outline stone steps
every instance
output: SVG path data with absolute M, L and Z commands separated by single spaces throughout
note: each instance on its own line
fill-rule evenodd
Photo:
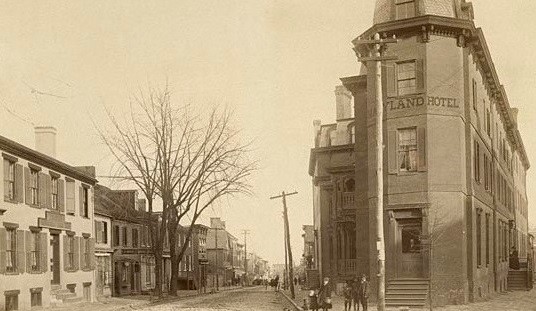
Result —
M 392 308 L 408 307 L 415 308 L 423 308 L 427 305 L 428 299 L 428 280 L 422 279 L 397 279 L 389 281 L 386 290 L 386 306 Z

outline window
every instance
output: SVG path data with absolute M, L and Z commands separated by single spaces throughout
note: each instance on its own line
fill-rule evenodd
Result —
M 17 249 L 17 238 L 16 229 L 12 228 L 7 228 L 6 233 L 6 271 L 9 272 L 15 272 L 17 267 L 16 255 Z
M 31 307 L 43 306 L 42 305 L 42 288 L 34 288 L 30 290 L 31 296 Z
M 477 182 L 480 182 L 481 180 L 480 169 L 480 148 L 479 144 L 475 139 L 474 144 L 474 152 L 473 156 L 474 164 L 474 177 Z
M 138 246 L 138 229 L 134 228 L 132 230 L 132 247 L 137 248 Z
M 122 244 L 123 246 L 127 246 L 128 244 L 127 227 L 123 227 L 122 230 L 123 231 L 122 234 Z
M 30 171 L 30 203 L 33 205 L 38 205 L 39 203 L 39 171 L 32 169 Z
M 8 311 L 14 310 L 18 310 L 18 297 L 19 291 L 7 291 L 9 292 L 5 292 L 5 310 Z
M 82 201 L 81 199 L 82 207 L 82 216 L 85 217 L 89 217 L 89 192 L 88 188 L 82 187 Z
M 146 273 L 145 278 L 147 287 L 148 286 L 153 286 L 154 284 L 153 279 L 154 281 L 155 258 L 154 260 L 154 257 L 147 257 L 146 269 Z
M 58 204 L 58 178 L 56 177 L 52 177 L 51 180 L 51 208 L 54 209 L 58 209 L 59 205 Z
M 39 261 L 40 263 L 40 236 L 39 232 L 32 232 L 31 235 L 31 245 L 30 260 L 30 264 L 31 270 L 35 272 L 40 270 Z
M 416 66 L 415 61 L 408 62 L 398 63 L 397 68 L 398 72 L 397 77 L 397 83 L 398 95 L 405 95 L 412 94 L 416 93 Z
M 107 222 L 105 221 L 96 221 L 96 235 L 97 241 L 95 242 L 105 244 L 108 242 L 107 239 Z
M 490 261 L 490 214 L 486 214 L 486 236 L 485 235 L 486 241 L 485 239 L 486 247 L 486 265 L 489 265 Z
M 75 269 L 75 237 L 73 236 L 69 236 L 67 237 L 68 241 L 68 268 L 71 269 Z
M 421 236 L 421 232 L 420 228 L 416 227 L 403 227 L 402 230 L 402 253 L 420 253 L 421 249 L 421 242 L 420 240 Z
M 75 185 L 74 181 L 70 180 L 66 180 L 66 210 L 67 214 L 74 215 L 75 213 Z
M 4 198 L 7 200 L 14 200 L 15 198 L 15 162 L 5 159 L 3 160 L 4 174 Z
M 111 267 L 111 260 L 109 256 L 98 256 L 96 257 L 97 279 L 97 284 L 98 284 L 103 287 L 111 285 L 111 271 L 110 273 Z
M 413 172 L 417 170 L 417 165 L 416 161 L 417 155 L 417 138 L 415 127 L 410 129 L 403 129 L 398 131 L 399 139 L 398 156 L 399 170 L 403 172 Z
M 477 266 L 481 266 L 482 262 L 482 241 L 481 234 L 482 230 L 481 217 L 481 211 L 477 210 L 476 221 L 476 242 L 477 262 Z
M 399 19 L 403 19 L 415 17 L 415 1 L 413 0 L 396 0 L 396 18 Z

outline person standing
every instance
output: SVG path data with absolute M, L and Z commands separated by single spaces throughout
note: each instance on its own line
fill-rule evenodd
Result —
M 345 311 L 351 311 L 352 305 L 352 288 L 350 282 L 352 281 L 347 281 L 345 285 L 344 284 L 343 292 Z
M 359 290 L 360 282 L 358 278 L 356 276 L 353 281 L 351 286 L 352 294 L 353 306 L 354 311 L 360 310 L 359 309 L 358 303 L 359 299 L 358 294 L 359 294 Z
M 358 294 L 358 299 L 357 310 L 359 310 L 359 304 L 361 304 L 363 308 L 363 311 L 367 311 L 367 302 L 369 294 L 369 283 L 367 280 L 365 275 L 362 275 L 359 285 Z
M 318 293 L 318 299 L 319 303 L 321 306 L 323 311 L 325 311 L 332 308 L 331 297 L 331 291 L 332 293 L 330 280 L 327 276 L 323 282 Z

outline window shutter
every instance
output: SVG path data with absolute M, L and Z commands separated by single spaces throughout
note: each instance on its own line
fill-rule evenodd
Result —
M 421 171 L 426 171 L 427 167 L 427 158 L 426 153 L 427 155 L 426 144 L 426 128 L 422 127 L 419 127 L 418 130 L 417 134 L 418 162 L 418 170 Z
M 425 92 L 426 88 L 426 77 L 425 73 L 424 60 L 422 59 L 418 59 L 415 61 L 416 87 L 416 91 L 419 93 Z
M 69 271 L 69 237 L 68 235 L 64 235 L 63 238 L 63 255 L 64 271 Z
M 47 194 L 46 196 L 47 190 L 47 182 L 46 177 L 48 176 L 43 173 L 39 172 L 38 175 L 39 183 L 38 187 L 39 187 L 38 191 L 39 201 L 39 206 L 42 208 L 46 208 L 47 202 Z
M 52 199 L 51 194 L 52 196 L 52 187 L 51 176 L 47 174 L 45 174 L 46 187 L 45 188 L 46 204 L 46 208 L 50 209 L 51 207 L 52 209 Z
M 74 237 L 74 269 L 75 271 L 79 270 L 80 264 L 80 237 Z
M 388 134 L 388 147 L 387 145 L 388 153 L 388 173 L 391 174 L 397 174 L 398 170 L 397 161 L 397 131 L 389 131 Z
M 25 231 L 23 230 L 17 230 L 17 243 L 16 247 L 17 257 L 17 261 L 16 265 L 18 273 L 24 273 L 26 270 L 26 262 L 25 258 L 26 253 L 24 239 L 25 241 Z
M 28 167 L 24 167 L 24 174 L 26 190 L 25 196 L 25 200 L 27 205 L 31 205 L 31 196 L 30 177 L 30 170 Z
M 385 69 L 386 73 L 386 81 L 387 97 L 395 97 L 398 95 L 397 92 L 396 70 L 396 64 L 391 64 L 393 65 L 386 65 Z
M 5 273 L 6 265 L 6 241 L 6 229 L 2 227 L 0 227 L 0 274 L 4 274 Z
M 48 270 L 48 263 L 49 265 L 48 256 L 48 237 L 47 233 L 41 232 L 43 233 L 39 233 L 39 237 L 40 247 L 39 245 L 40 253 L 40 259 L 39 257 L 40 263 L 40 271 L 45 274 Z
M 91 270 L 95 270 L 95 239 L 93 238 L 89 238 L 87 241 L 88 244 L 89 242 L 89 266 Z
M 65 210 L 65 184 L 64 180 L 60 179 L 58 181 L 58 207 L 60 212 L 63 213 Z
M 83 187 L 79 187 L 79 208 L 80 216 L 85 216 L 84 214 L 83 197 Z
M 24 169 L 22 165 L 20 164 L 16 164 L 15 167 L 15 197 L 16 201 L 20 203 L 24 203 L 24 185 L 23 180 L 24 176 Z
M 25 246 L 26 245 L 25 249 L 26 253 L 26 269 L 28 272 L 32 271 L 31 266 L 31 260 L 32 252 L 31 254 L 32 248 L 31 249 L 32 243 L 32 233 L 31 231 L 27 231 L 25 232 L 26 242 Z

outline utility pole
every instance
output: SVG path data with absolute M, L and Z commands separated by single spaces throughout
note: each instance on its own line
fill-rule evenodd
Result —
M 380 36 L 377 32 L 372 40 L 364 40 L 360 38 L 354 43 L 356 52 L 359 60 L 367 65 L 374 62 L 375 68 L 375 122 L 376 144 L 375 148 L 376 158 L 376 193 L 377 197 L 376 212 L 376 238 L 377 260 L 378 265 L 377 270 L 378 286 L 377 290 L 378 304 L 378 311 L 385 311 L 385 248 L 383 218 L 383 198 L 384 194 L 383 183 L 383 101 L 382 78 L 382 61 L 391 60 L 395 60 L 397 57 L 382 57 L 382 53 L 385 49 L 387 43 L 397 43 L 396 38 L 380 39 Z M 362 57 L 363 51 L 369 57 Z
M 283 191 L 281 195 L 271 197 L 270 199 L 282 198 L 285 233 L 286 244 L 285 243 L 288 254 L 285 256 L 288 257 L 289 274 L 289 278 L 291 293 L 291 298 L 295 300 L 295 293 L 293 279 L 293 267 L 292 254 L 290 242 L 290 234 L 289 227 L 288 214 L 286 202 L 286 197 L 297 194 L 296 191 L 292 193 L 287 194 Z
M 245 276 L 246 280 L 245 281 L 245 285 L 248 286 L 249 284 L 248 272 L 247 253 L 247 235 L 249 234 L 250 230 L 244 229 L 242 232 L 244 236 L 244 260 Z
M 283 278 L 283 289 L 285 290 L 287 289 L 289 273 L 288 264 L 288 259 L 287 242 L 286 238 L 287 234 L 287 231 L 285 223 L 284 213 L 283 212 L 282 219 L 283 217 L 284 227 L 284 241 L 285 261 L 285 268 Z

